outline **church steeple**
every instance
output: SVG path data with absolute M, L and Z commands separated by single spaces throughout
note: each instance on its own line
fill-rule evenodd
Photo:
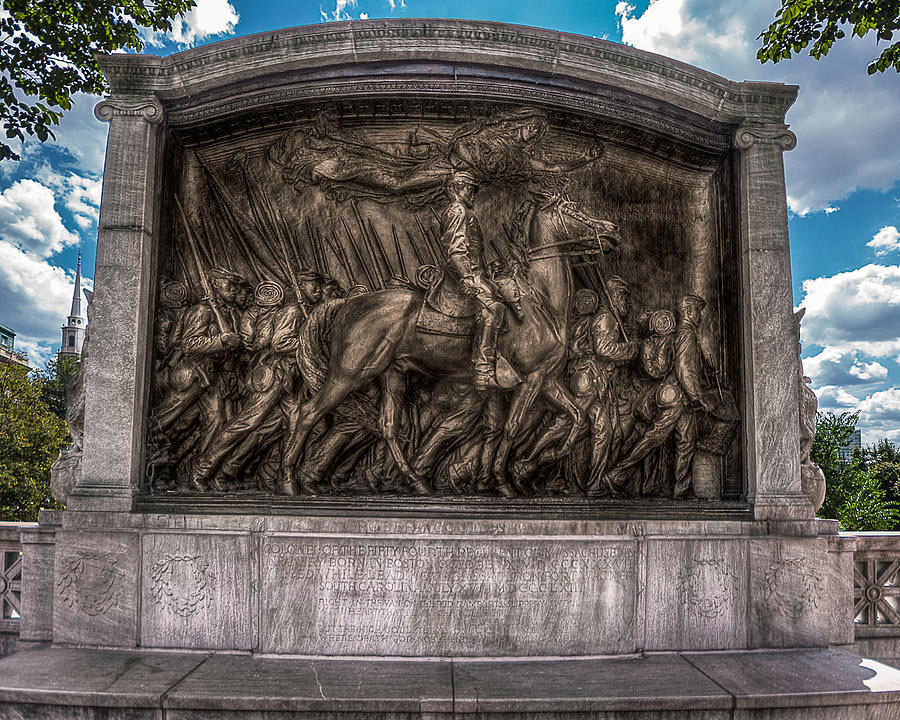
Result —
M 77 356 L 81 354 L 85 328 L 85 319 L 82 314 L 81 307 L 81 252 L 78 256 L 72 304 L 66 325 L 62 327 L 62 345 L 60 349 L 60 354 Z
M 72 317 L 81 318 L 81 253 L 79 252 L 77 260 L 76 274 L 75 279 L 73 296 L 71 308 L 69 315 L 71 320 Z

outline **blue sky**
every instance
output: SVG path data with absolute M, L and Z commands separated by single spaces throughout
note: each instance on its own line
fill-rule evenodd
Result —
M 865 64 L 879 52 L 871 38 L 840 44 L 819 64 L 806 57 L 764 67 L 755 60 L 756 37 L 772 18 L 780 0 L 656 0 L 652 1 L 544 0 L 329 0 L 322 2 L 198 0 L 197 8 L 167 36 L 151 37 L 145 52 L 164 54 L 237 35 L 329 20 L 392 17 L 456 17 L 493 20 L 539 26 L 608 39 L 679 59 L 735 80 L 751 79 L 799 84 L 802 92 L 787 118 L 798 137 L 798 148 L 785 155 L 795 304 L 808 307 L 803 332 L 805 366 L 824 410 L 860 410 L 864 443 L 887 437 L 900 443 L 900 153 L 900 73 L 866 76 Z M 18 331 L 17 346 L 40 365 L 59 347 L 60 331 L 71 300 L 75 258 L 81 247 L 88 288 L 93 274 L 106 126 L 92 117 L 97 98 L 84 96 L 64 120 L 55 143 L 25 143 L 22 163 L 0 163 L 0 322 Z

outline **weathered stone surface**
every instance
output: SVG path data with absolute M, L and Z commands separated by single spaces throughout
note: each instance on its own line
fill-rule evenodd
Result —
M 452 712 L 454 696 L 451 661 L 395 661 L 335 659 L 270 659 L 233 656 L 214 656 L 190 675 L 166 696 L 166 708 L 226 711 L 271 711 L 412 712 Z M 231 678 L 226 685 L 221 683 L 221 678 Z
M 736 540 L 647 540 L 646 545 L 646 650 L 737 648 L 746 647 L 748 602 L 746 541 Z
M 505 662 L 458 661 L 454 665 L 454 690 L 458 711 L 510 713 L 531 712 L 646 711 L 663 708 L 670 710 L 690 709 L 694 711 L 727 710 L 731 705 L 731 698 L 718 686 L 676 654 L 602 660 L 597 659 Z
M 633 543 L 619 540 L 524 539 L 520 540 L 453 538 L 438 540 L 270 535 L 264 539 L 262 551 L 261 644 L 262 652 L 383 655 L 562 655 L 625 653 L 635 650 L 635 556 Z
M 900 683 L 900 670 L 873 660 L 866 659 L 838 650 L 790 650 L 781 652 L 685 654 L 685 659 L 733 696 L 736 708 L 775 708 L 833 706 L 851 705 L 855 708 L 869 704 L 894 703 Z
M 161 695 L 207 659 L 204 654 L 162 654 L 84 649 L 73 649 L 44 647 L 20 652 L 0 662 L 0 702 L 48 704 L 74 708 L 80 706 L 110 708 L 159 708 Z
M 57 533 L 57 550 L 55 558 L 53 616 L 53 641 L 59 643 L 133 647 L 136 643 L 139 571 L 139 535 L 129 532 L 81 532 L 64 530 Z
M 54 576 L 55 528 L 48 523 L 43 524 L 39 527 L 23 529 L 22 536 L 23 553 L 22 558 L 22 603 L 20 627 L 20 640 L 30 642 L 37 642 L 51 640 L 54 602 Z
M 164 717 L 168 720 L 351 720 L 476 719 L 573 720 L 750 720 L 885 720 L 896 717 L 900 702 L 900 671 L 836 650 L 724 653 L 663 654 L 631 658 L 522 661 L 442 660 L 271 659 L 247 656 L 47 649 L 25 651 L 0 662 L 0 718 L 30 719 L 127 720 Z
M 142 566 L 141 645 L 147 647 L 247 650 L 251 648 L 251 580 L 256 570 L 251 568 L 249 554 L 249 535 L 184 534 L 152 533 L 144 536 Z
M 852 553 L 830 552 L 826 540 L 774 539 L 758 539 L 750 542 L 750 647 L 815 647 L 837 642 L 852 643 L 853 613 L 853 588 L 848 579 L 852 577 Z

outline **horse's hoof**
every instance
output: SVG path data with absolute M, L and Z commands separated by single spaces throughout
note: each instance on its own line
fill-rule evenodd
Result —
M 517 497 L 517 491 L 508 482 L 504 482 L 498 483 L 496 487 L 496 491 L 502 496 L 508 498 L 512 498 Z
M 532 460 L 518 460 L 511 465 L 511 472 L 515 482 L 518 484 L 524 483 L 528 479 L 534 474 L 537 468 L 537 463 Z
M 420 478 L 411 478 L 411 486 L 414 494 L 420 496 L 426 496 L 431 494 L 431 490 L 425 482 Z

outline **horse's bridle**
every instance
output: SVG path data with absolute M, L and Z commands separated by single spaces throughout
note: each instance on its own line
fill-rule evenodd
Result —
M 534 203 L 543 210 L 548 209 L 551 205 L 555 205 L 554 209 L 558 223 L 563 224 L 563 214 L 580 223 L 596 233 L 594 237 L 601 246 L 601 231 L 598 225 L 598 221 L 589 217 L 575 207 L 575 203 L 564 194 L 558 194 L 549 202 L 542 204 Z M 525 252 L 529 260 L 547 259 L 556 257 L 604 254 L 602 247 L 585 247 L 578 249 L 558 251 L 544 254 L 544 250 L 570 245 L 580 244 L 584 242 L 584 238 L 566 239 L 543 244 L 529 249 Z

